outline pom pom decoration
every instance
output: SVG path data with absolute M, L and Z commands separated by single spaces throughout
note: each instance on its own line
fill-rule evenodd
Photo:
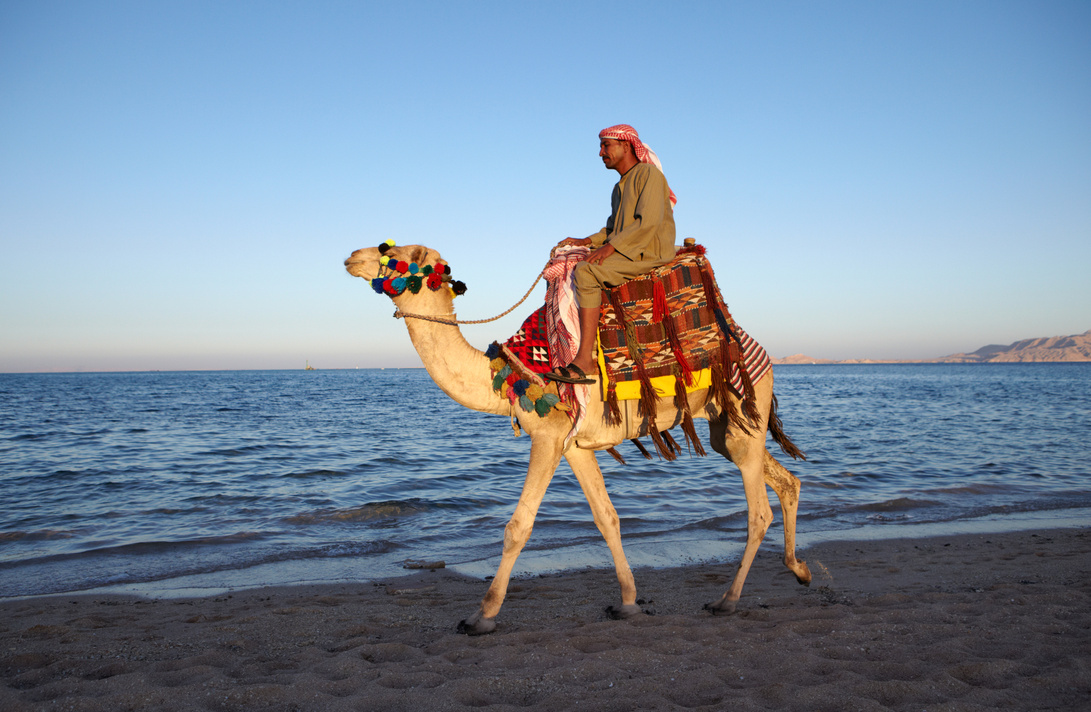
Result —
M 504 368 L 497 373 L 493 380 L 493 390 L 499 390 L 504 383 L 507 377 L 511 375 L 511 367 L 505 364 Z
M 560 399 L 556 394 L 546 393 L 534 402 L 534 409 L 540 417 L 544 417 L 553 407 L 557 405 Z
M 451 266 L 441 261 L 433 265 L 422 265 L 416 262 L 409 262 L 398 260 L 390 255 L 382 254 L 379 260 L 381 267 L 395 273 L 394 279 L 377 277 L 371 281 L 373 291 L 395 296 L 408 289 L 412 294 L 417 294 L 423 286 L 434 291 L 438 290 L 446 283 L 452 291 L 453 296 L 459 296 L 465 293 L 467 288 L 464 282 L 451 279 Z M 388 240 L 380 245 L 379 250 L 381 254 L 394 246 L 394 240 Z
M 502 351 L 498 342 L 492 342 L 485 351 L 485 355 L 489 360 L 489 367 L 492 374 L 492 386 L 502 399 L 507 399 L 512 406 L 517 402 L 521 410 L 529 413 L 534 411 L 540 417 L 546 417 L 553 408 L 568 409 L 556 393 L 547 393 L 542 386 L 522 378 L 501 355 Z

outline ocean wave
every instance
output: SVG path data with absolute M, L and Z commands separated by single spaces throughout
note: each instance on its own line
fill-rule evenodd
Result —
M 420 499 L 375 502 L 347 508 L 322 509 L 290 516 L 283 519 L 287 523 L 299 525 L 326 524 L 336 524 L 348 522 L 357 522 L 410 516 L 426 511 L 431 508 Z
M 321 469 L 315 469 L 298 472 L 291 472 L 280 475 L 281 478 L 288 479 L 304 479 L 333 477 L 340 477 L 349 474 L 343 470 Z
M 21 541 L 44 541 L 64 539 L 70 539 L 77 536 L 77 532 L 70 530 L 61 530 L 45 529 L 47 530 L 25 531 L 14 531 L 0 532 L 0 545 Z
M 941 506 L 941 502 L 929 500 L 902 497 L 894 499 L 879 502 L 848 506 L 842 510 L 846 512 L 888 512 L 909 510 Z
M 989 495 L 1010 492 L 1019 492 L 1026 489 L 1019 486 L 1003 484 L 985 483 L 975 483 L 973 484 L 953 487 L 931 488 L 922 491 L 932 494 L 968 494 Z

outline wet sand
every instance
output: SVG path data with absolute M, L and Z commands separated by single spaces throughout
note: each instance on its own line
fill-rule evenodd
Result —
M 515 579 L 493 635 L 472 638 L 454 633 L 457 622 L 474 611 L 488 584 L 441 569 L 374 583 L 247 590 L 203 599 L 154 599 L 93 595 L 67 595 L 0 602 L 0 710 L 460 710 L 464 709 L 711 710 L 1081 710 L 1091 708 L 1091 533 L 1082 528 L 1029 532 L 821 544 L 800 552 L 815 576 L 810 588 L 800 587 L 781 564 L 772 530 L 751 572 L 737 614 L 717 619 L 702 611 L 702 604 L 720 598 L 733 572 L 732 564 L 635 571 L 643 608 L 652 614 L 624 621 L 608 621 L 603 608 L 619 601 L 612 568 Z

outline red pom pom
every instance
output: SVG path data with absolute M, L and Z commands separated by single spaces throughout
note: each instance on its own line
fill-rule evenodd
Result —
M 409 268 L 409 263 L 402 261 L 398 261 L 396 267 L 397 271 L 403 274 L 407 272 Z

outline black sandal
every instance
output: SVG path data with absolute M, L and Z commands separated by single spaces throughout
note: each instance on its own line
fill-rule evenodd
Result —
M 557 367 L 547 373 L 543 374 L 543 378 L 553 381 L 577 385 L 587 385 L 594 384 L 595 380 L 588 377 L 584 371 L 574 364 L 570 364 L 566 366 Z

